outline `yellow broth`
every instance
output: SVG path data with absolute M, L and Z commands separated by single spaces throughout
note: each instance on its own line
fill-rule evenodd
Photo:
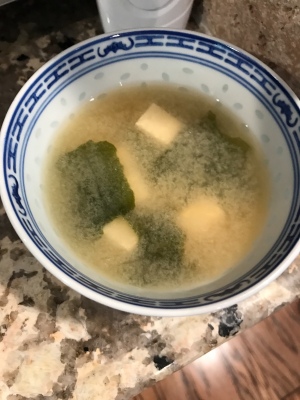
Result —
M 174 86 L 153 84 L 145 87 L 137 86 L 118 89 L 85 105 L 57 132 L 52 149 L 45 164 L 45 199 L 53 224 L 62 236 L 66 244 L 86 265 L 109 279 L 138 287 L 150 287 L 154 289 L 188 288 L 197 286 L 217 278 L 238 264 L 247 254 L 261 231 L 265 221 L 269 195 L 269 181 L 258 145 L 240 121 L 224 107 L 203 94 L 191 90 L 183 91 Z M 60 157 L 90 140 L 97 142 L 106 141 L 115 145 L 121 163 L 124 154 L 131 159 L 133 169 L 137 169 L 142 189 L 136 196 L 135 208 L 123 217 L 137 234 L 138 244 L 129 251 L 121 247 L 100 230 L 97 236 L 87 237 L 78 224 L 78 217 L 69 204 L 77 199 L 73 192 L 68 194 L 68 186 L 56 167 Z M 153 102 L 182 124 L 181 130 L 171 142 L 166 144 L 139 129 L 135 124 Z M 244 161 L 239 164 L 234 154 L 228 151 L 226 140 L 217 136 L 212 139 L 212 132 L 206 132 L 200 122 L 210 110 L 216 117 L 217 125 L 223 136 L 243 139 L 239 142 L 250 148 Z M 156 244 L 158 253 L 173 240 L 173 255 L 165 257 L 155 253 Z M 159 243 L 147 243 L 148 232 L 152 241 Z M 176 251 L 177 242 L 183 251 Z M 143 237 L 139 237 L 140 232 L 144 232 Z M 170 229 L 174 229 L 174 236 Z

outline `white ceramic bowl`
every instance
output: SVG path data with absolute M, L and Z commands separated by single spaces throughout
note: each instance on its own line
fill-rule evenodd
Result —
M 217 39 L 186 31 L 160 30 L 134 30 L 111 35 L 99 36 L 71 47 L 44 65 L 24 86 L 9 109 L 1 130 L 0 165 L 0 179 L 2 199 L 9 218 L 21 239 L 32 253 L 53 275 L 83 295 L 103 304 L 129 312 L 152 315 L 188 315 L 211 311 L 232 305 L 253 294 L 279 276 L 299 253 L 300 189 L 300 120 L 299 101 L 283 81 L 261 62 L 245 52 Z M 152 81 L 171 82 L 180 87 L 192 87 L 208 94 L 235 112 L 244 124 L 248 126 L 261 144 L 272 181 L 272 193 L 267 221 L 262 234 L 250 253 L 238 268 L 232 270 L 216 282 L 188 291 L 156 295 L 146 290 L 130 291 L 118 284 L 113 284 L 104 278 L 99 280 L 93 271 L 86 268 L 66 247 L 56 232 L 45 210 L 43 199 L 42 165 L 57 128 L 66 120 L 85 102 L 118 86 Z

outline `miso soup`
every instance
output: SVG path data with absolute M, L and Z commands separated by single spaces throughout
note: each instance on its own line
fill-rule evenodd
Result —
M 269 193 L 269 181 L 259 148 L 243 124 L 223 106 L 203 94 L 189 90 L 184 91 L 174 86 L 153 84 L 146 86 L 122 87 L 86 104 L 56 135 L 51 152 L 45 164 L 45 181 L 46 203 L 54 225 L 66 243 L 87 267 L 95 269 L 103 276 L 111 280 L 134 286 L 165 290 L 180 287 L 194 287 L 217 278 L 239 264 L 251 249 L 265 222 Z

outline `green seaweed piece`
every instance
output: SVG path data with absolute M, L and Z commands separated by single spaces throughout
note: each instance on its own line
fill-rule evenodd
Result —
M 153 169 L 156 173 L 154 178 L 158 180 L 162 177 L 172 174 L 174 182 L 183 182 L 187 176 L 191 188 L 196 185 L 205 186 L 212 178 L 215 182 L 233 178 L 242 177 L 247 158 L 251 148 L 247 142 L 238 137 L 232 137 L 225 134 L 219 129 L 216 116 L 213 112 L 209 111 L 199 122 L 180 134 L 173 143 L 171 147 L 166 150 L 154 161 Z M 205 176 L 203 179 L 203 165 L 204 167 Z
M 146 285 L 154 285 L 162 281 L 169 280 L 173 280 L 179 277 L 181 270 L 184 253 L 185 236 L 181 230 L 176 226 L 174 222 L 162 215 L 140 214 L 133 212 L 127 217 L 139 237 L 139 244 L 137 256 L 139 260 L 142 260 L 142 269 L 140 261 L 132 274 L 132 279 Z
M 214 135 L 216 139 L 220 140 L 221 144 L 225 144 L 225 143 L 229 146 L 227 150 L 235 152 L 241 152 L 245 153 L 251 149 L 250 145 L 245 141 L 239 137 L 234 137 L 224 134 L 218 127 L 216 115 L 210 110 L 206 115 L 201 121 L 199 125 L 203 128 Z
M 208 179 L 213 179 L 216 181 L 221 181 L 225 179 L 234 179 L 238 178 L 240 185 L 242 180 L 244 181 L 245 167 L 248 155 L 251 150 L 250 144 L 238 137 L 232 137 L 221 132 L 218 126 L 215 114 L 210 111 L 203 119 L 200 124 L 200 129 L 206 131 L 209 139 L 208 154 L 212 155 L 205 164 L 205 169 Z
M 69 195 L 72 211 L 78 214 L 79 220 L 78 225 L 85 231 L 100 234 L 103 226 L 115 218 L 120 215 L 124 215 L 133 209 L 135 205 L 134 195 L 124 175 L 123 168 L 117 156 L 115 146 L 106 141 L 98 142 L 88 141 L 74 150 L 63 155 L 58 161 L 57 166 L 59 170 L 63 175 L 63 181 Z

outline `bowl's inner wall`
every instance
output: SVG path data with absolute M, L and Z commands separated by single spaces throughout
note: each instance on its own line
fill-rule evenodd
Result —
M 265 160 L 269 168 L 272 183 L 270 207 L 265 227 L 250 253 L 239 267 L 230 271 L 218 281 L 184 293 L 180 291 L 167 294 L 160 293 L 160 297 L 168 297 L 172 298 L 203 293 L 223 286 L 247 272 L 265 256 L 275 243 L 287 219 L 290 210 L 293 194 L 293 169 L 288 147 L 279 127 L 265 105 L 245 87 L 227 75 L 204 65 L 189 61 L 160 57 L 146 57 L 120 61 L 96 68 L 79 77 L 65 87 L 64 86 L 70 78 L 63 80 L 59 89 L 45 97 L 44 101 L 31 116 L 26 154 L 23 150 L 24 164 L 24 191 L 29 207 L 41 233 L 56 251 L 72 266 L 94 280 L 99 281 L 99 275 L 92 269 L 87 268 L 74 254 L 65 247 L 45 209 L 43 199 L 43 180 L 42 167 L 54 137 L 61 124 L 73 116 L 84 103 L 119 86 L 146 82 L 170 82 L 176 84 L 181 91 L 183 87 L 190 87 L 206 93 L 234 112 L 256 137 L 261 145 Z M 141 291 L 111 282 L 101 276 L 102 284 L 137 295 Z M 144 296 L 155 296 L 151 291 L 143 292 Z

